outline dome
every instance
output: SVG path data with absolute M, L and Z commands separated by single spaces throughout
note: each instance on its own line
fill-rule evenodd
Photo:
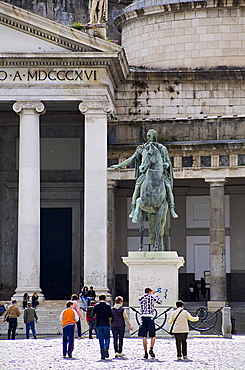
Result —
M 115 24 L 122 33 L 122 43 L 125 49 L 130 66 L 142 66 L 148 68 L 173 69 L 191 69 L 202 68 L 206 69 L 223 67 L 232 68 L 237 67 L 241 68 L 244 64 L 245 48 L 245 7 L 231 2 L 224 3 L 220 0 L 216 2 L 212 0 L 202 1 L 151 0 L 137 0 L 125 8 L 121 16 L 116 19 Z

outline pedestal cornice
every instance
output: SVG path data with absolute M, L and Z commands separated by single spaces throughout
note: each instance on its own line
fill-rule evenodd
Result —
M 227 178 L 205 178 L 205 182 L 208 182 L 210 185 L 210 187 L 220 187 L 224 186 L 225 182 L 226 184 Z
M 184 259 L 183 257 L 179 257 L 176 251 L 164 251 L 162 252 L 130 252 L 128 253 L 128 257 L 122 257 L 123 261 L 127 266 L 134 265 L 141 265 L 148 264 L 154 261 L 154 264 L 158 264 L 162 265 L 164 261 L 164 263 L 177 265 L 178 269 L 184 265 Z

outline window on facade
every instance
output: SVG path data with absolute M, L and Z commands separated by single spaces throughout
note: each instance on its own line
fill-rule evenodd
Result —
M 228 155 L 220 155 L 219 158 L 219 166 L 229 166 L 230 164 L 230 156 Z
M 182 158 L 182 167 L 192 167 L 193 163 L 193 157 L 191 156 L 185 156 L 183 157 Z
M 201 156 L 201 167 L 211 167 L 211 156 Z
M 245 166 L 245 154 L 239 154 L 238 157 L 238 166 Z

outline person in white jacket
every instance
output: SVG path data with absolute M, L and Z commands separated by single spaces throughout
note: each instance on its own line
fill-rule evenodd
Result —
M 188 321 L 190 321 L 195 322 L 199 320 L 198 316 L 195 317 L 191 315 L 188 311 L 184 309 L 184 305 L 183 301 L 177 301 L 176 304 L 177 310 L 173 311 L 170 317 L 169 323 L 172 324 L 172 333 L 174 334 L 176 342 L 177 352 L 177 360 L 181 360 L 183 354 L 183 359 L 186 360 L 187 358 L 187 337 L 189 332 L 189 328 Z

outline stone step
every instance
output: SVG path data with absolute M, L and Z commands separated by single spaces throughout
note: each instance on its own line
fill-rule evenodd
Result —
M 66 301 L 41 301 L 36 310 L 38 317 L 38 322 L 36 326 L 37 333 L 40 335 L 44 334 L 55 335 L 60 335 L 62 332 L 62 328 L 60 320 L 60 315 L 62 310 L 66 308 Z M 18 334 L 25 334 L 25 325 L 23 319 L 23 314 L 24 310 L 19 306 L 18 306 L 20 310 L 21 314 L 18 320 L 18 328 L 17 330 Z M 0 335 L 6 335 L 8 324 L 0 320 Z M 84 311 L 83 311 L 84 320 L 82 320 L 82 332 L 84 332 L 88 329 L 88 325 L 87 325 Z M 11 302 L 5 302 L 9 304 Z

